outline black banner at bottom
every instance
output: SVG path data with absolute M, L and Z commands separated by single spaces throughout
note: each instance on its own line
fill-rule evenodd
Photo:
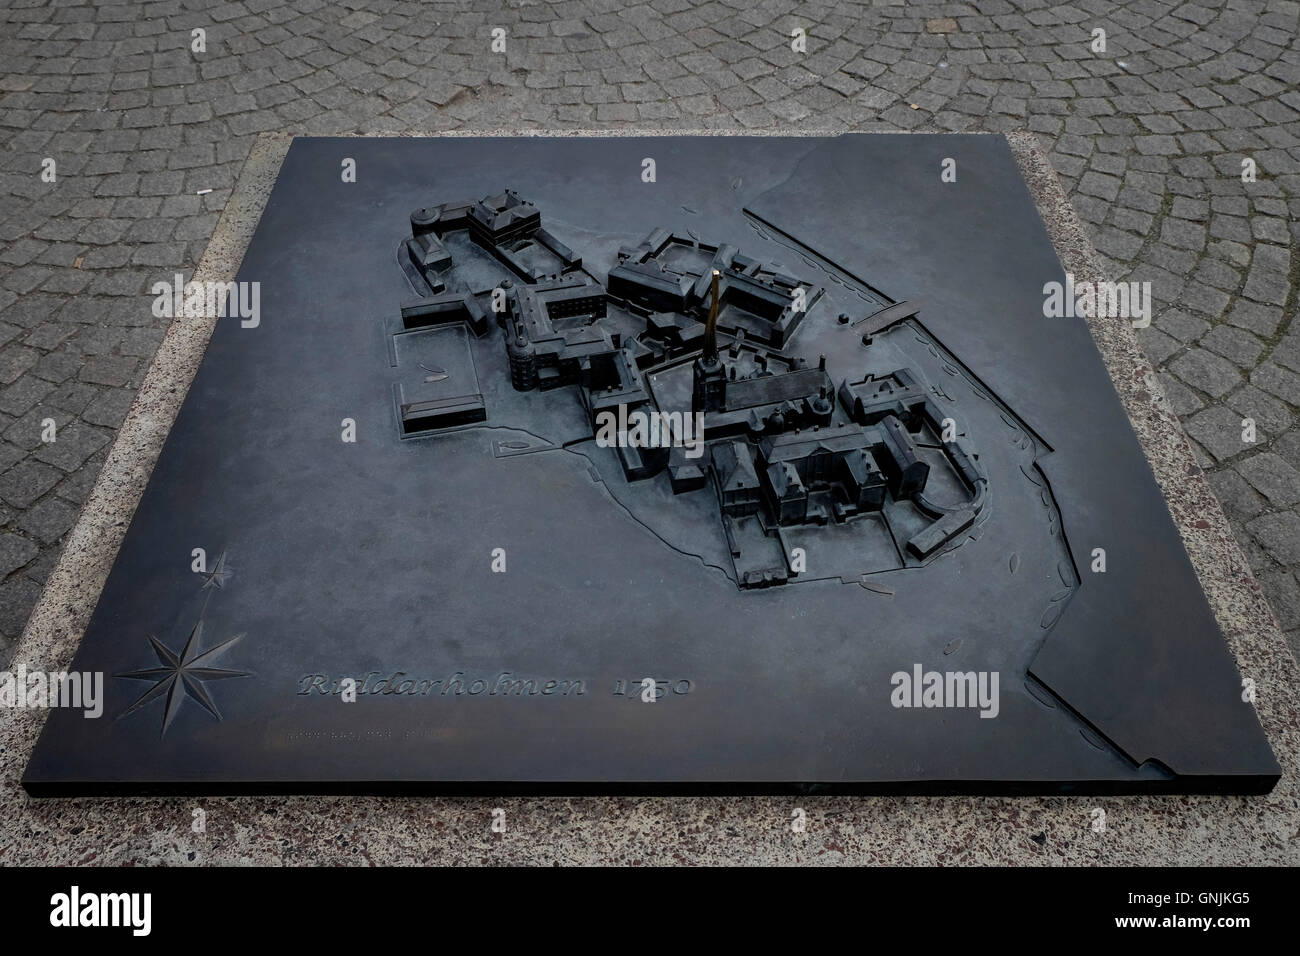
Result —
M 448 928 L 478 914 L 496 917 L 485 938 L 515 939 L 521 926 L 569 926 L 559 937 L 599 939 L 602 921 L 634 937 L 645 928 L 662 945 L 664 923 L 718 930 L 732 936 L 749 931 L 767 933 L 775 922 L 828 928 L 838 921 L 851 931 L 887 934 L 922 926 L 927 943 L 970 940 L 972 931 L 1004 928 L 1048 934 L 1044 939 L 1074 941 L 1082 938 L 1185 939 L 1195 936 L 1228 944 L 1258 929 L 1277 931 L 1286 926 L 1278 873 L 1262 869 L 868 869 L 655 869 L 590 872 L 492 869 L 445 871 L 416 868 L 347 869 L 62 869 L 0 869 L 10 915 L 9 936 L 78 936 L 76 942 L 130 947 L 150 940 L 219 946 L 249 941 L 290 944 L 321 943 L 356 944 L 358 926 L 382 931 L 373 944 L 392 933 L 433 946 Z

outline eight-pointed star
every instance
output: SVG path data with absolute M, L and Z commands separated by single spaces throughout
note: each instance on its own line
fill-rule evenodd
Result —
M 218 720 L 222 717 L 203 685 L 205 681 L 250 675 L 246 672 L 214 668 L 207 665 L 222 652 L 241 639 L 243 635 L 238 635 L 205 651 L 200 651 L 203 623 L 201 619 L 194 627 L 179 657 L 152 635 L 148 638 L 162 666 L 117 674 L 118 677 L 155 681 L 154 685 L 122 713 L 123 718 L 157 697 L 165 695 L 166 700 L 162 731 L 164 735 L 176 715 L 183 699 L 188 696 L 194 699 Z

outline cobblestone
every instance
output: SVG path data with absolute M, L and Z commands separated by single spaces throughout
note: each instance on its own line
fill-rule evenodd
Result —
M 993 131 L 1028 127 L 1039 135 L 1115 280 L 1152 282 L 1154 325 L 1139 335 L 1177 413 L 1183 416 L 1244 548 L 1297 648 L 1300 527 L 1295 477 L 1300 465 L 1300 352 L 1294 247 L 1300 225 L 1300 6 L 1290 0 L 1028 2 L 807 4 L 789 8 L 730 0 L 697 7 L 678 0 L 621 6 L 618 0 L 573 0 L 552 4 L 392 0 L 337 6 L 318 0 L 253 0 L 219 5 L 158 0 L 76 5 L 0 0 L 0 562 L 0 658 L 20 630 L 166 325 L 147 308 L 150 282 L 193 269 L 257 131 L 308 134 L 525 127 L 699 128 L 797 133 L 811 129 Z M 55 444 L 41 442 L 41 424 L 53 417 L 60 432 Z M 207 51 L 191 51 L 190 29 L 207 29 Z M 806 53 L 790 48 L 794 26 L 807 29 Z M 1107 30 L 1108 50 L 1090 49 L 1095 26 Z M 506 30 L 506 52 L 489 49 L 495 26 Z M 1255 420 L 1256 441 L 1242 441 L 1244 418 Z M 46 158 L 56 161 L 57 181 L 41 178 Z

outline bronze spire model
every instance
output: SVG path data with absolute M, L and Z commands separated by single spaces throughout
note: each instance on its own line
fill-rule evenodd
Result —
M 720 309 L 719 271 L 714 269 L 711 276 L 711 301 L 705 328 L 704 342 L 701 353 L 693 365 L 693 387 L 692 410 L 698 412 L 717 411 L 725 406 L 726 370 L 720 358 L 717 346 L 716 328 Z
M 705 329 L 705 339 L 703 349 L 703 357 L 706 363 L 711 365 L 719 359 L 716 340 L 716 328 L 720 307 L 719 285 L 720 277 L 719 270 L 713 269 L 711 279 L 711 303 Z

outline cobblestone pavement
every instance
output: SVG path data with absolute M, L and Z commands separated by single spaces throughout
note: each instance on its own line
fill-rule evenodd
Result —
M 1040 136 L 1114 278 L 1152 282 L 1155 322 L 1139 334 L 1294 648 L 1300 649 L 1300 328 L 1295 321 L 1300 260 L 1291 251 L 1300 228 L 1300 5 L 1289 0 L 1213 2 L 980 0 L 951 4 L 717 2 L 581 0 L 562 2 L 347 2 L 257 0 L 229 3 L 0 0 L 0 612 L 0 660 L 20 633 L 165 329 L 149 308 L 148 287 L 196 264 L 256 134 L 273 130 L 313 134 L 504 127 L 933 130 L 1033 130 Z M 491 51 L 494 28 L 505 29 L 505 52 Z M 53 418 L 58 441 L 41 441 L 45 420 Z M 1245 159 L 1255 162 L 1256 181 L 1242 182 Z M 796 28 L 806 30 L 806 51 L 794 50 Z M 205 52 L 193 50 L 195 29 L 205 30 Z M 1105 31 L 1105 51 L 1094 50 L 1096 28 Z M 56 181 L 42 176 L 52 158 Z

